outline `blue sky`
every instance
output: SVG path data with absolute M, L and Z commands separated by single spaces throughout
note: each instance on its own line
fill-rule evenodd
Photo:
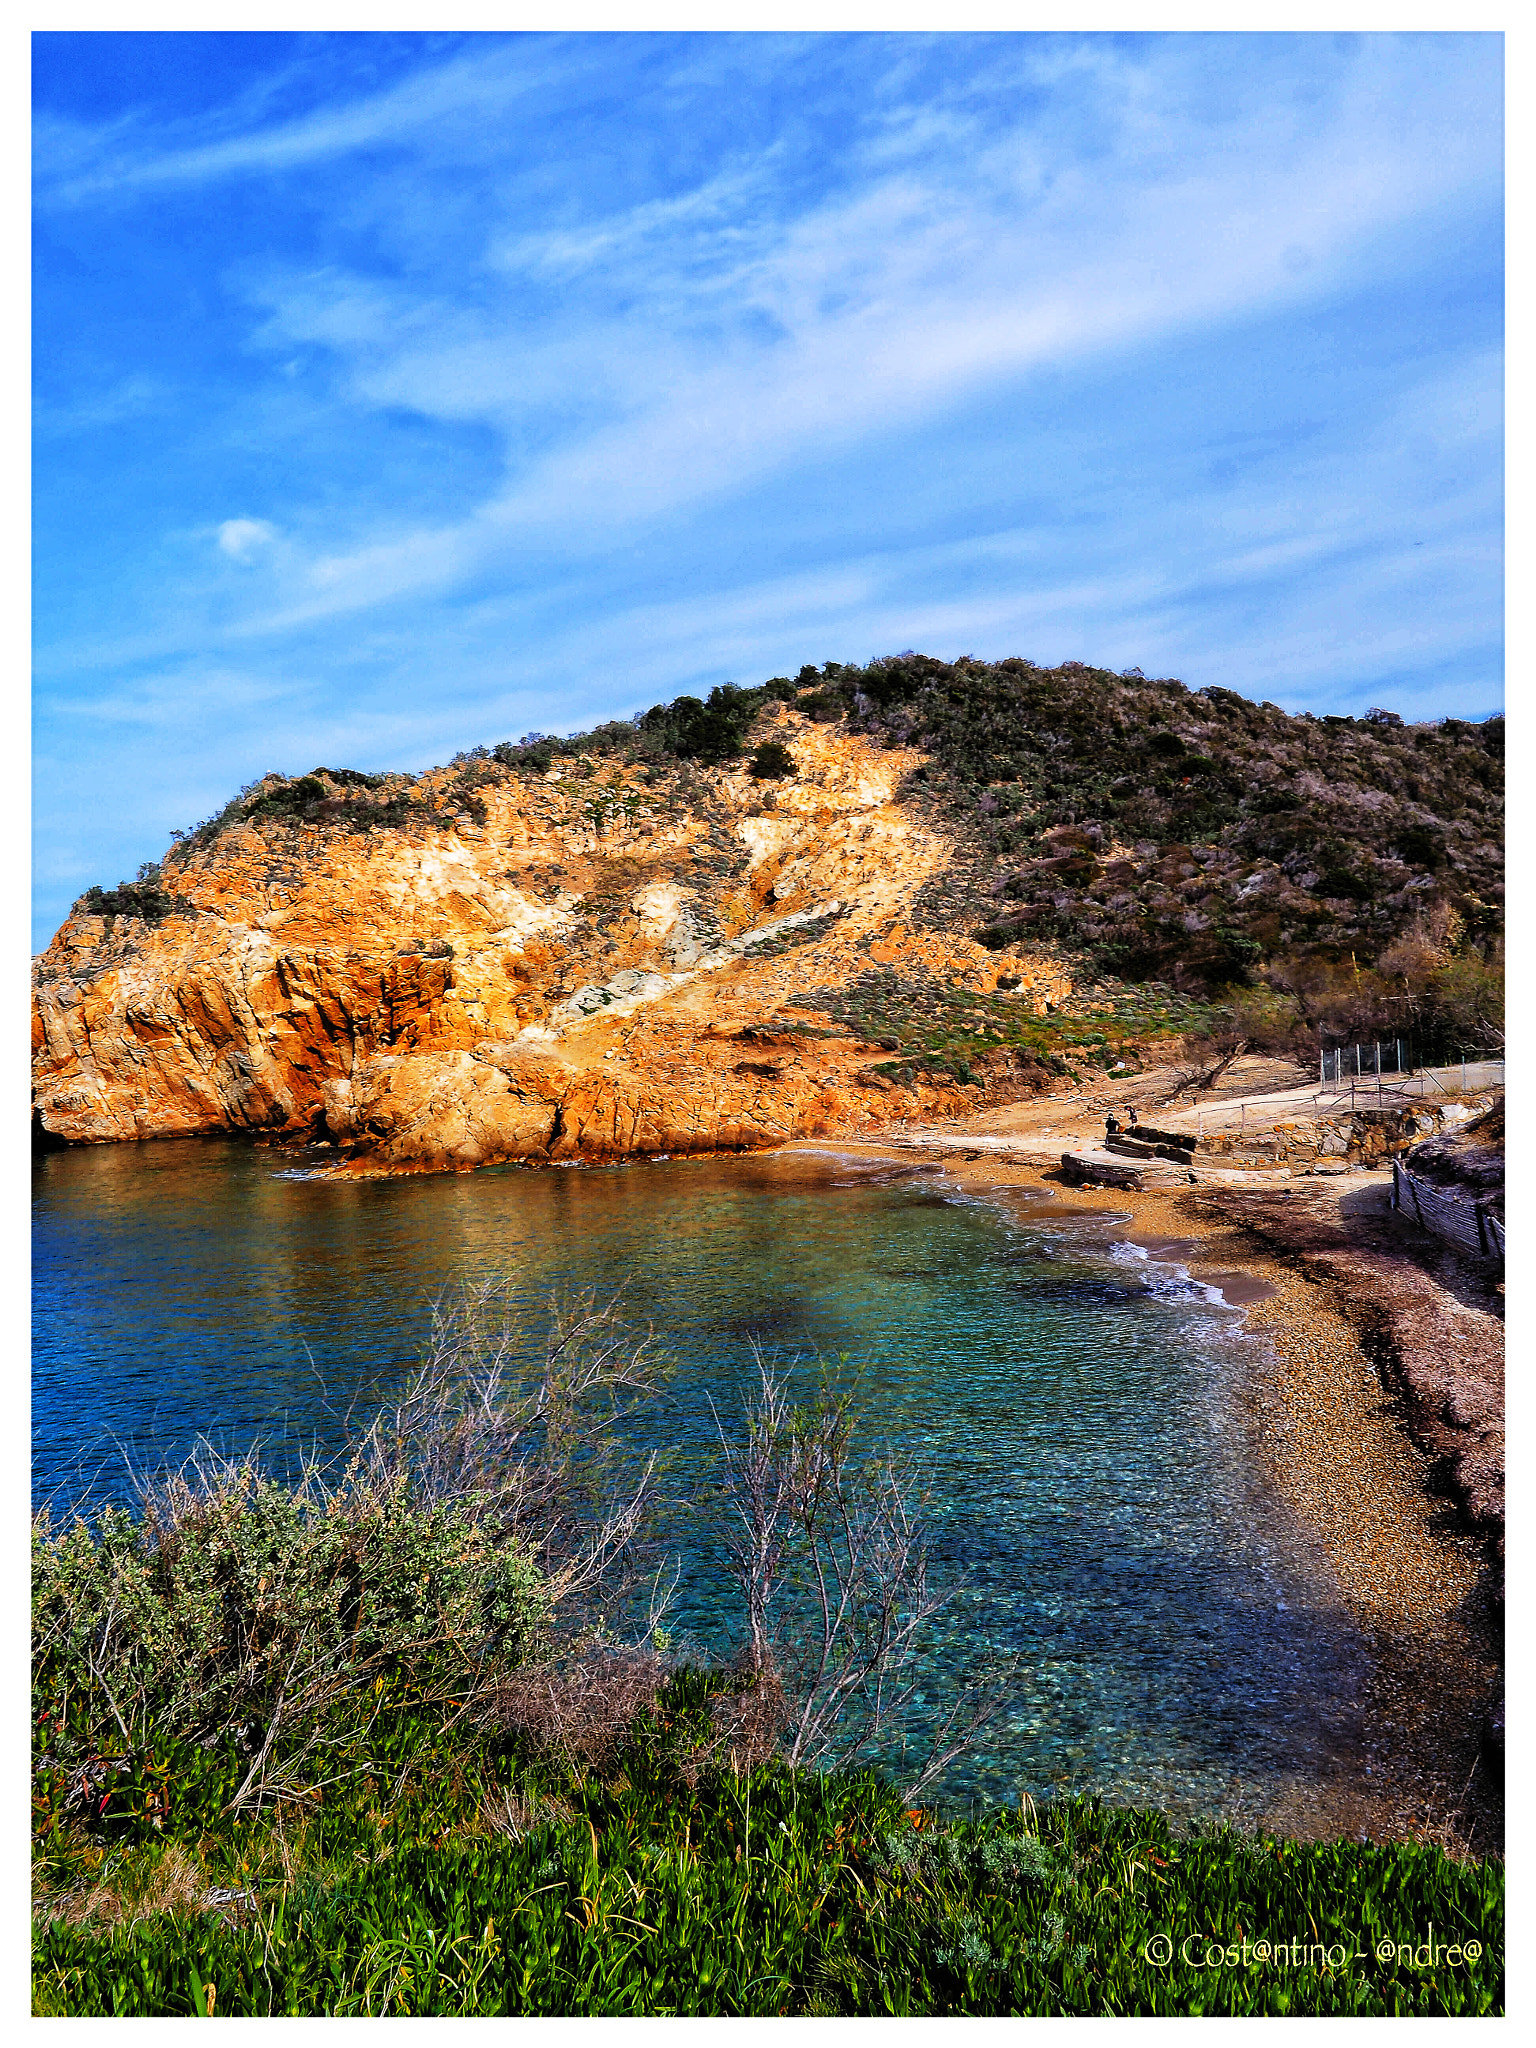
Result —
M 1502 703 L 1502 45 L 1496 35 L 323 35 L 94 33 L 35 36 L 35 944 L 44 943 L 82 887 L 119 880 L 261 772 L 423 766 L 474 744 L 626 714 L 683 691 L 904 649 L 1083 660 L 1224 685 L 1298 709 L 1485 715 Z

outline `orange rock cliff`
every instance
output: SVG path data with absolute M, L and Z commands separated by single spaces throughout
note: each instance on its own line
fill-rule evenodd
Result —
M 898 787 L 923 756 L 820 725 L 781 704 L 760 728 L 791 745 L 796 771 L 787 780 L 755 782 L 743 763 L 658 770 L 567 756 L 542 776 L 486 768 L 468 808 L 449 768 L 417 779 L 412 817 L 366 830 L 259 815 L 166 859 L 171 910 L 156 921 L 76 909 L 34 965 L 34 1123 L 44 1142 L 96 1142 L 238 1130 L 332 1145 L 350 1171 L 469 1169 L 486 1163 L 752 1149 L 807 1135 L 853 1135 L 909 1117 L 945 1113 L 1044 1086 L 1044 1071 L 1007 1046 L 982 1054 L 966 1091 L 935 1062 L 893 1060 L 829 995 L 895 978 L 1007 995 L 1036 1013 L 1071 990 L 1059 962 L 984 950 L 938 911 L 957 847 Z

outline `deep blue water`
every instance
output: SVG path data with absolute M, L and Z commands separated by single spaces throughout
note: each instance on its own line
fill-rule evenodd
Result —
M 1204 1813 L 1258 1813 L 1283 1781 L 1313 1779 L 1348 1740 L 1359 1653 L 1330 1580 L 1267 1492 L 1248 1438 L 1246 1389 L 1257 1341 L 1201 1288 L 1116 1246 L 1114 1229 L 965 1198 L 939 1174 L 880 1170 L 829 1154 L 345 1182 L 303 1177 L 288 1156 L 227 1141 L 175 1141 L 44 1154 L 36 1167 L 34 1441 L 36 1496 L 70 1501 L 87 1474 L 98 1495 L 127 1494 L 125 1452 L 145 1467 L 183 1456 L 199 1432 L 236 1449 L 259 1437 L 335 1447 L 349 1403 L 388 1397 L 417 1353 L 435 1296 L 468 1278 L 503 1280 L 537 1323 L 554 1287 L 623 1285 L 627 1313 L 664 1331 L 679 1367 L 648 1432 L 695 1474 L 708 1468 L 718 1412 L 738 1414 L 757 1344 L 788 1358 L 843 1355 L 864 1374 L 870 1439 L 916 1457 L 933 1491 L 941 1572 L 964 1584 L 935 1645 L 929 1707 L 989 1648 L 1022 1655 L 1024 1675 L 984 1749 L 950 1774 L 950 1795 L 1013 1799 L 1067 1784 Z M 683 1535 L 676 1625 L 699 1641 L 725 1646 L 736 1618 L 724 1588 Z

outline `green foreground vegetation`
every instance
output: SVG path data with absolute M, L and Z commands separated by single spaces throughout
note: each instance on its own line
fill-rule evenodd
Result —
M 710 1735 L 709 1700 L 735 1681 L 684 1672 L 602 1764 L 579 1767 L 523 1746 L 464 1741 L 438 1719 L 402 1705 L 376 1715 L 350 1754 L 332 1751 L 327 1786 L 303 1791 L 254 1821 L 220 1810 L 240 1760 L 203 1757 L 157 1832 L 126 1785 L 108 1822 L 90 1831 L 60 1826 L 42 1790 L 34 2010 L 43 2014 L 171 2015 L 642 2014 L 1492 2014 L 1502 2009 L 1503 1869 L 1460 1865 L 1426 1845 L 1298 1844 L 1220 1832 L 1179 1840 L 1162 1816 L 1079 1802 L 949 1824 L 902 1801 L 874 1775 L 699 1765 L 689 1748 Z
M 34 2005 L 46 2015 L 1245 2013 L 1495 2013 L 1503 2000 L 1503 1867 L 1460 1863 L 1421 1843 L 1301 1845 L 1217 1832 L 1179 1840 L 1165 1817 L 1077 1802 L 957 1819 L 923 1803 L 923 1792 L 1007 1697 L 1013 1666 L 955 1674 L 953 1713 L 910 1767 L 899 1737 L 923 1676 L 926 1630 L 953 1592 L 930 1584 L 928 1502 L 910 1471 L 857 1451 L 856 1389 L 825 1368 L 797 1394 L 767 1361 L 710 1474 L 688 1483 L 696 1541 L 741 1592 L 743 1624 L 731 1662 L 668 1650 L 655 1577 L 659 1466 L 634 1456 L 625 1427 L 671 1369 L 651 1336 L 588 1295 L 557 1302 L 538 1341 L 506 1292 L 488 1284 L 439 1304 L 418 1370 L 330 1466 L 310 1458 L 292 1479 L 208 1448 L 140 1489 L 138 1507 L 33 1524 Z M 868 1766 L 899 1755 L 912 1776 L 900 1791 Z

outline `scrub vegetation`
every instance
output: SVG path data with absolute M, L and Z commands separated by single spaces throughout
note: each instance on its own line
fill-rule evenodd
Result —
M 1018 978 L 1001 977 L 996 991 L 977 991 L 958 982 L 876 968 L 842 986 L 820 986 L 798 993 L 789 1006 L 829 1015 L 853 1034 L 897 1057 L 896 1062 L 877 1062 L 873 1071 L 908 1069 L 917 1061 L 939 1062 L 965 1085 L 971 1067 L 985 1063 L 990 1055 L 1007 1054 L 1013 1073 L 1036 1069 L 1042 1090 L 1053 1076 L 1087 1067 L 1132 1066 L 1148 1041 L 1207 1036 L 1226 1027 L 1232 1009 L 1181 995 L 1165 983 L 1131 988 L 1101 982 L 1040 1017 L 1013 994 Z
M 1071 662 L 1045 669 L 1025 659 L 947 661 L 909 652 L 859 665 L 832 662 L 750 688 L 727 684 L 573 736 L 535 734 L 474 749 L 418 776 L 317 768 L 296 779 L 270 773 L 187 833 L 163 864 L 112 890 L 88 890 L 76 909 L 154 922 L 187 908 L 175 891 L 177 862 L 231 828 L 416 831 L 486 821 L 485 790 L 505 778 L 560 774 L 593 783 L 602 818 L 655 792 L 687 803 L 699 770 L 739 763 L 765 783 L 797 773 L 794 754 L 764 718 L 774 706 L 929 755 L 900 792 L 955 843 L 956 858 L 918 906 L 926 921 L 995 949 L 1052 949 L 1108 993 L 1150 990 L 1153 1004 L 1245 1002 L 1249 1042 L 1279 1050 L 1331 1040 L 1411 1039 L 1422 1058 L 1501 1046 L 1503 719 L 1409 724 L 1385 709 L 1357 718 L 1294 716 L 1221 686 L 1201 689 Z M 596 787 L 617 768 L 639 784 Z
M 1502 1866 L 1461 1864 L 1423 1843 L 1303 1845 L 1220 1832 L 1179 1837 L 1162 1816 L 1077 1801 L 960 1817 L 921 1803 L 924 1787 L 985 1726 L 1013 1677 L 1003 1665 L 956 1686 L 935 1734 L 889 1779 L 869 1766 L 900 1751 L 926 1630 L 952 1590 L 931 1583 L 927 1504 L 914 1474 L 858 1451 L 857 1389 L 824 1370 L 798 1399 L 766 1364 L 739 1417 L 722 1418 L 713 1473 L 687 1490 L 686 1515 L 741 1596 L 739 1640 L 711 1655 L 666 1637 L 658 1512 L 679 1508 L 667 1473 L 631 1450 L 625 1421 L 664 1386 L 666 1357 L 610 1303 L 564 1301 L 537 1347 L 494 1289 L 442 1305 L 422 1363 L 399 1399 L 357 1428 L 343 1457 L 280 1479 L 262 1459 L 199 1458 L 141 1490 L 139 1510 L 34 1526 L 34 2010 L 43 2015 L 1497 2012 L 1503 2001 Z
M 75 912 L 98 915 L 112 922 L 120 916 L 155 924 L 174 913 L 195 914 L 195 906 L 178 897 L 168 885 L 160 864 L 151 862 L 141 865 L 134 881 L 121 883 L 112 891 L 93 884 L 74 905 Z

